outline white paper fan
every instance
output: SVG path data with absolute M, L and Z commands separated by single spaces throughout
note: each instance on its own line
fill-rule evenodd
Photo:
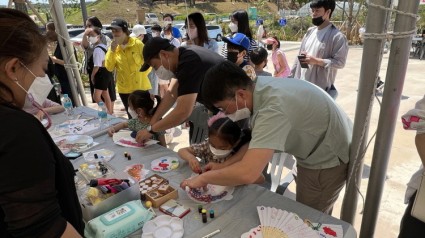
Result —
M 319 233 L 314 230 L 301 219 L 297 214 L 289 212 L 279 209 L 271 207 L 258 206 L 257 209 L 261 225 L 261 229 L 262 237 L 267 238 L 320 238 Z

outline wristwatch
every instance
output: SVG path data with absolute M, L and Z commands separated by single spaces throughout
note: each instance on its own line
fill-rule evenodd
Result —
M 146 128 L 150 134 L 155 134 L 157 133 L 152 130 L 152 125 L 150 125 Z

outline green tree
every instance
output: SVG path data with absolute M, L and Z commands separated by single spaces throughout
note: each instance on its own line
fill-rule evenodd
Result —
M 421 5 L 420 4 L 418 13 L 419 19 L 417 22 L 417 27 L 421 34 L 423 29 L 424 31 L 425 29 L 425 5 Z

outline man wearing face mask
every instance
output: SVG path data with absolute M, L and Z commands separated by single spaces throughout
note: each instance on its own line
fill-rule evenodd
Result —
M 230 186 L 253 183 L 267 165 L 272 158 L 275 151 L 292 154 L 297 160 L 298 177 L 297 175 L 296 201 L 321 211 L 330 214 L 334 203 L 346 181 L 352 130 L 352 125 L 348 117 L 325 92 L 312 84 L 298 79 L 277 80 L 273 77 L 259 76 L 256 83 L 252 82 L 240 68 L 229 62 L 223 62 L 213 67 L 206 73 L 201 90 L 207 105 L 215 107 L 222 111 L 233 121 L 239 121 L 247 118 L 251 119 L 252 138 L 249 144 L 248 150 L 240 161 L 221 169 L 206 172 L 195 178 L 183 181 L 181 187 L 199 188 L 211 184 Z
M 155 37 L 146 43 L 143 53 L 145 63 L 140 70 L 145 70 L 152 66 L 159 78 L 166 80 L 171 80 L 169 87 L 164 96 L 160 105 L 151 120 L 151 126 L 146 130 L 142 130 L 138 132 L 136 139 L 139 142 L 149 139 L 152 135 L 159 131 L 164 131 L 179 125 L 183 123 L 191 114 L 196 101 L 202 103 L 204 99 L 199 93 L 200 89 L 205 73 L 208 69 L 224 60 L 220 55 L 213 53 L 209 50 L 199 46 L 181 47 L 177 48 L 170 44 L 169 40 Z M 161 118 L 175 103 L 177 104 L 174 109 L 162 119 Z
M 345 66 L 348 50 L 348 43 L 345 35 L 338 30 L 330 21 L 331 16 L 335 8 L 335 0 L 314 0 L 309 4 L 312 11 L 312 22 L 315 27 L 310 28 L 305 35 L 301 44 L 299 55 L 302 57 L 296 59 L 291 71 L 292 77 L 306 80 L 318 86 L 327 92 L 335 100 L 338 94 L 334 85 L 337 71 Z M 301 64 L 308 64 L 308 68 L 303 68 Z
M 169 25 L 172 25 L 173 23 L 174 18 L 170 13 L 169 15 L 168 13 L 163 15 L 164 27 L 164 28 Z M 182 36 L 179 30 L 176 28 L 172 26 L 171 31 L 172 37 L 176 38 L 181 44 L 182 40 Z
M 107 29 L 112 29 L 113 40 L 106 54 L 105 61 L 104 63 L 107 70 L 111 72 L 116 69 L 116 78 L 117 90 L 127 113 L 128 117 L 131 118 L 131 116 L 128 112 L 128 96 L 135 90 L 148 90 L 152 88 L 148 76 L 150 70 L 148 67 L 145 72 L 140 72 L 140 68 L 144 61 L 142 53 L 144 45 L 141 41 L 132 37 L 129 37 L 130 33 L 128 29 L 128 23 L 122 19 L 114 19 L 111 24 Z

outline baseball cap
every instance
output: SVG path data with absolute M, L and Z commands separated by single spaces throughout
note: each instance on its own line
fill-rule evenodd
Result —
M 153 37 L 146 42 L 143 49 L 144 64 L 142 66 L 140 70 L 142 72 L 147 70 L 150 66 L 147 62 L 149 61 L 157 55 L 158 55 L 161 50 L 165 50 L 171 47 L 172 46 L 169 41 L 170 40 L 159 37 Z
M 136 37 L 142 34 L 145 35 L 147 32 L 144 26 L 142 25 L 136 24 L 138 25 L 135 25 L 132 29 L 132 33 L 129 35 L 132 37 Z
M 229 42 L 233 44 L 241 46 L 247 50 L 248 51 L 250 47 L 250 41 L 248 37 L 244 34 L 240 33 L 235 33 L 232 37 L 226 38 L 228 37 L 223 37 L 223 41 L 227 43 L 229 43 Z
M 114 29 L 121 28 L 123 31 L 128 29 L 128 24 L 125 20 L 121 19 L 117 18 L 119 19 L 114 19 L 111 23 L 106 29 L 109 30 Z

